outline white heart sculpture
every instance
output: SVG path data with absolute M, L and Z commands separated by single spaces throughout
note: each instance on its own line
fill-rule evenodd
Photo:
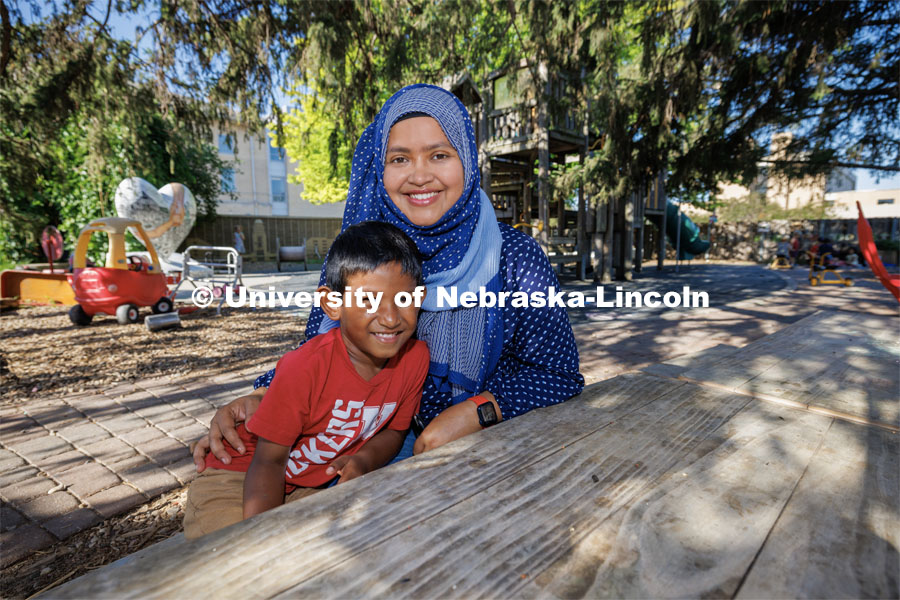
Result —
M 115 195 L 115 204 L 117 213 L 120 217 L 134 219 L 142 224 L 152 241 L 160 258 L 164 259 L 170 256 L 187 236 L 195 223 L 197 214 L 196 201 L 188 188 L 179 183 L 169 183 L 158 190 L 147 181 L 137 177 L 124 179 L 118 186 Z

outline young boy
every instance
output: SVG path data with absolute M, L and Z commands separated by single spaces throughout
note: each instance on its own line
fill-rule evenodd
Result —
M 398 292 L 412 295 L 423 282 L 421 260 L 415 244 L 394 225 L 369 221 L 350 227 L 335 240 L 328 255 L 325 286 L 320 287 L 320 305 L 328 317 L 340 325 L 314 337 L 279 361 L 274 379 L 256 413 L 238 431 L 248 450 L 243 457 L 229 447 L 232 462 L 226 465 L 209 453 L 206 468 L 190 486 L 185 511 L 184 528 L 186 537 L 195 538 L 329 486 L 338 475 L 338 484 L 385 465 L 398 453 L 418 405 L 429 364 L 429 353 L 424 342 L 411 339 L 417 324 L 416 302 L 396 302 Z

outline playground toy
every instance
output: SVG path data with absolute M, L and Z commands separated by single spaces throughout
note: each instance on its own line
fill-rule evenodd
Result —
M 75 305 L 75 298 L 69 285 L 64 271 L 55 271 L 54 262 L 62 257 L 63 247 L 62 236 L 54 226 L 48 226 L 43 231 L 41 237 L 41 246 L 48 260 L 49 268 L 39 271 L 31 269 L 18 269 L 4 270 L 0 275 L 0 295 L 4 300 L 4 305 L 15 306 L 22 304 L 37 305 L 54 304 Z
M 136 220 L 144 226 L 148 239 L 152 241 L 160 258 L 167 259 L 187 237 L 196 220 L 197 212 L 196 201 L 188 188 L 179 183 L 169 183 L 158 189 L 147 181 L 137 177 L 132 177 L 123 180 L 117 187 L 115 195 L 115 206 L 119 217 Z
M 793 266 L 788 258 L 782 255 L 777 255 L 772 262 L 768 268 L 776 270 L 781 269 L 789 269 L 793 268 Z
M 214 299 L 218 300 L 216 315 L 221 314 L 221 308 L 225 301 L 227 288 L 238 289 L 242 284 L 242 257 L 233 247 L 204 246 L 191 246 L 183 251 L 183 266 L 182 279 L 172 292 L 172 297 L 185 282 L 190 282 L 194 289 L 202 287 L 210 289 Z M 215 254 L 224 254 L 224 260 L 215 260 Z M 203 253 L 203 261 L 197 260 L 199 253 Z
M 816 286 L 820 284 L 826 284 L 843 285 L 848 287 L 853 285 L 852 279 L 848 277 L 844 277 L 836 270 L 836 266 L 830 263 L 826 262 L 826 259 L 833 256 L 829 253 L 818 256 L 812 253 L 807 253 L 810 265 L 809 280 L 811 286 Z
M 665 226 L 665 234 L 673 247 L 680 245 L 678 260 L 692 260 L 695 256 L 703 254 L 709 250 L 710 242 L 702 239 L 700 235 L 700 229 L 689 217 L 680 210 L 679 204 L 671 199 L 667 199 Z M 649 215 L 645 217 L 660 229 L 662 229 L 663 215 Z
M 281 246 L 280 242 L 280 238 L 276 236 L 276 262 L 277 270 L 281 272 L 281 262 L 303 262 L 304 266 L 304 270 L 308 270 L 307 255 L 307 242 L 305 237 L 301 246 Z
M 61 234 L 53 225 L 45 227 L 42 232 L 41 237 L 41 246 L 44 253 L 48 260 L 50 267 L 50 273 L 54 273 L 54 262 L 62 257 L 63 249 L 63 242 Z
M 139 317 L 138 307 L 151 306 L 154 314 L 172 312 L 174 293 L 169 293 L 165 274 L 161 270 L 156 250 L 140 222 L 130 219 L 112 217 L 94 220 L 80 232 L 76 245 L 72 273 L 68 275 L 77 304 L 70 309 L 69 316 L 73 323 L 80 326 L 89 324 L 95 314 L 102 313 L 115 316 L 120 324 L 135 323 Z M 109 247 L 104 267 L 87 267 L 87 250 L 91 236 L 99 231 L 108 235 Z M 149 263 L 139 256 L 127 256 L 125 250 L 125 234 L 129 227 L 133 228 L 149 253 L 150 259 Z
M 858 214 L 857 229 L 860 249 L 866 262 L 875 275 L 886 289 L 900 302 L 900 275 L 891 275 L 884 266 L 878 253 L 871 228 L 863 213 L 860 203 L 857 201 Z

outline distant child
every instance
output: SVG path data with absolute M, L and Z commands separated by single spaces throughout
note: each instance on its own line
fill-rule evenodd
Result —
M 851 245 L 848 250 L 845 259 L 845 263 L 849 266 L 860 266 L 859 258 L 854 249 Z
M 285 503 L 294 501 L 325 487 L 360 476 L 389 462 L 399 451 L 419 403 L 430 357 L 425 342 L 412 339 L 418 316 L 415 299 L 423 280 L 421 258 L 414 242 L 395 226 L 381 222 L 364 222 L 347 228 L 334 242 L 328 255 L 324 286 L 318 288 L 321 306 L 332 328 L 289 353 L 278 362 L 276 374 L 257 411 L 237 430 L 247 450 L 243 456 L 227 445 L 231 463 L 225 464 L 208 453 L 205 468 L 190 486 L 185 510 L 184 529 L 187 538 L 198 537 Z
M 246 251 L 244 241 L 245 243 L 245 238 L 240 225 L 236 225 L 234 228 L 234 241 L 233 246 L 239 254 L 244 254 Z

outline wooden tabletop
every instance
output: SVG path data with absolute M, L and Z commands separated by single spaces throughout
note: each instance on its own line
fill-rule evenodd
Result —
M 496 598 L 597 597 L 897 597 L 900 536 L 900 474 L 898 434 L 889 427 L 858 422 L 799 403 L 788 405 L 752 393 L 636 372 L 600 382 L 565 404 L 537 411 L 194 541 L 171 542 L 84 576 L 46 594 L 53 598 L 322 597 Z M 897 361 L 892 344 L 863 332 L 848 352 L 858 358 L 873 344 L 887 353 L 868 358 Z M 900 390 L 897 363 L 874 374 L 894 379 L 854 390 Z M 826 404 L 830 387 L 821 384 L 814 398 Z M 744 385 L 733 378 L 726 385 Z

